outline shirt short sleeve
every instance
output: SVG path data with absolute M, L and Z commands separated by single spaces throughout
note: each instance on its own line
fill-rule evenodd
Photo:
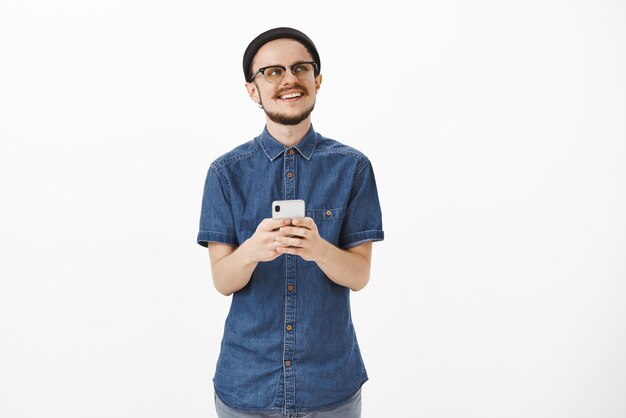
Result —
M 357 170 L 356 177 L 351 191 L 349 201 L 345 213 L 340 235 L 339 246 L 343 248 L 348 248 L 353 247 L 368 241 L 380 241 L 384 239 L 384 233 L 382 229 L 382 216 L 374 174 L 372 166 L 369 160 L 366 157 Z
M 197 243 L 207 248 L 209 242 L 217 242 L 237 246 L 238 244 L 228 189 L 228 183 L 217 166 L 213 163 L 208 171 L 204 187 L 200 220 L 199 231 L 197 237 Z

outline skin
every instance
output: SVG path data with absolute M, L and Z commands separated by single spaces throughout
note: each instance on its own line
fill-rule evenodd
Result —
M 275 112 L 290 115 L 295 115 L 305 111 L 314 105 L 316 96 L 322 82 L 322 75 L 304 80 L 299 80 L 288 69 L 285 76 L 279 84 L 271 84 L 260 74 L 256 76 L 252 82 L 244 84 L 251 99 L 258 104 L 262 102 L 266 115 L 266 125 L 269 132 L 273 137 L 288 147 L 296 145 L 308 131 L 311 125 L 311 115 L 297 125 L 282 125 L 273 121 L 268 117 L 267 112 Z M 304 46 L 295 40 L 287 39 L 277 39 L 262 46 L 255 56 L 252 62 L 252 71 L 255 72 L 260 68 L 272 65 L 290 65 L 297 62 L 306 61 L 313 61 L 312 57 Z M 298 91 L 303 92 L 304 96 L 295 101 L 286 101 L 278 99 L 278 95 Z
M 258 263 L 270 261 L 283 254 L 291 254 L 301 256 L 304 260 L 315 262 L 331 281 L 356 291 L 365 287 L 369 280 L 371 263 L 372 242 L 367 242 L 345 250 L 337 247 L 322 238 L 313 219 L 309 217 L 277 220 L 267 218 L 262 220 L 251 237 L 237 247 L 219 243 L 210 242 L 208 246 L 214 285 L 219 292 L 227 296 L 241 289 L 247 285 Z M 262 103 L 265 112 L 267 129 L 272 136 L 287 147 L 291 147 L 299 143 L 311 126 L 311 118 L 310 114 L 299 123 L 294 125 L 284 125 L 273 121 L 267 113 L 277 113 L 291 116 L 302 115 L 314 106 L 317 93 L 321 85 L 322 75 L 314 76 L 312 73 L 309 79 L 299 80 L 288 70 L 283 80 L 276 84 L 268 83 L 262 75 L 258 75 L 252 82 L 246 84 L 246 88 L 251 99 L 256 103 Z M 267 43 L 259 49 L 251 64 L 254 73 L 260 68 L 271 65 L 291 65 L 297 62 L 314 60 L 304 46 L 295 40 L 287 39 L 279 39 Z M 296 100 L 285 101 L 278 97 L 283 94 L 297 91 L 302 92 L 303 96 Z

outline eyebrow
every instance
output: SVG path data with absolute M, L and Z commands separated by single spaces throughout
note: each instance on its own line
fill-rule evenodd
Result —
M 296 65 L 301 63 L 312 62 L 316 62 L 313 60 L 309 60 L 304 59 L 300 60 L 293 62 L 290 66 Z M 281 64 L 271 64 L 265 66 L 259 67 L 259 69 L 264 68 L 275 66 L 285 66 Z

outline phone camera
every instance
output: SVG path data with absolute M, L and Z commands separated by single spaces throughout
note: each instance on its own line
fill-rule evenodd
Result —
M 275 212 L 280 212 L 280 205 L 276 205 L 275 208 Z

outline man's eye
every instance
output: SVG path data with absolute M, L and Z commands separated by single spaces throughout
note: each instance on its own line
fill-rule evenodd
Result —
M 283 71 L 281 68 L 276 68 L 270 68 L 266 70 L 266 74 L 271 77 L 277 77 L 282 75 Z
M 307 65 L 303 64 L 299 64 L 294 66 L 293 67 L 293 71 L 297 73 L 302 73 L 307 71 L 308 69 Z

